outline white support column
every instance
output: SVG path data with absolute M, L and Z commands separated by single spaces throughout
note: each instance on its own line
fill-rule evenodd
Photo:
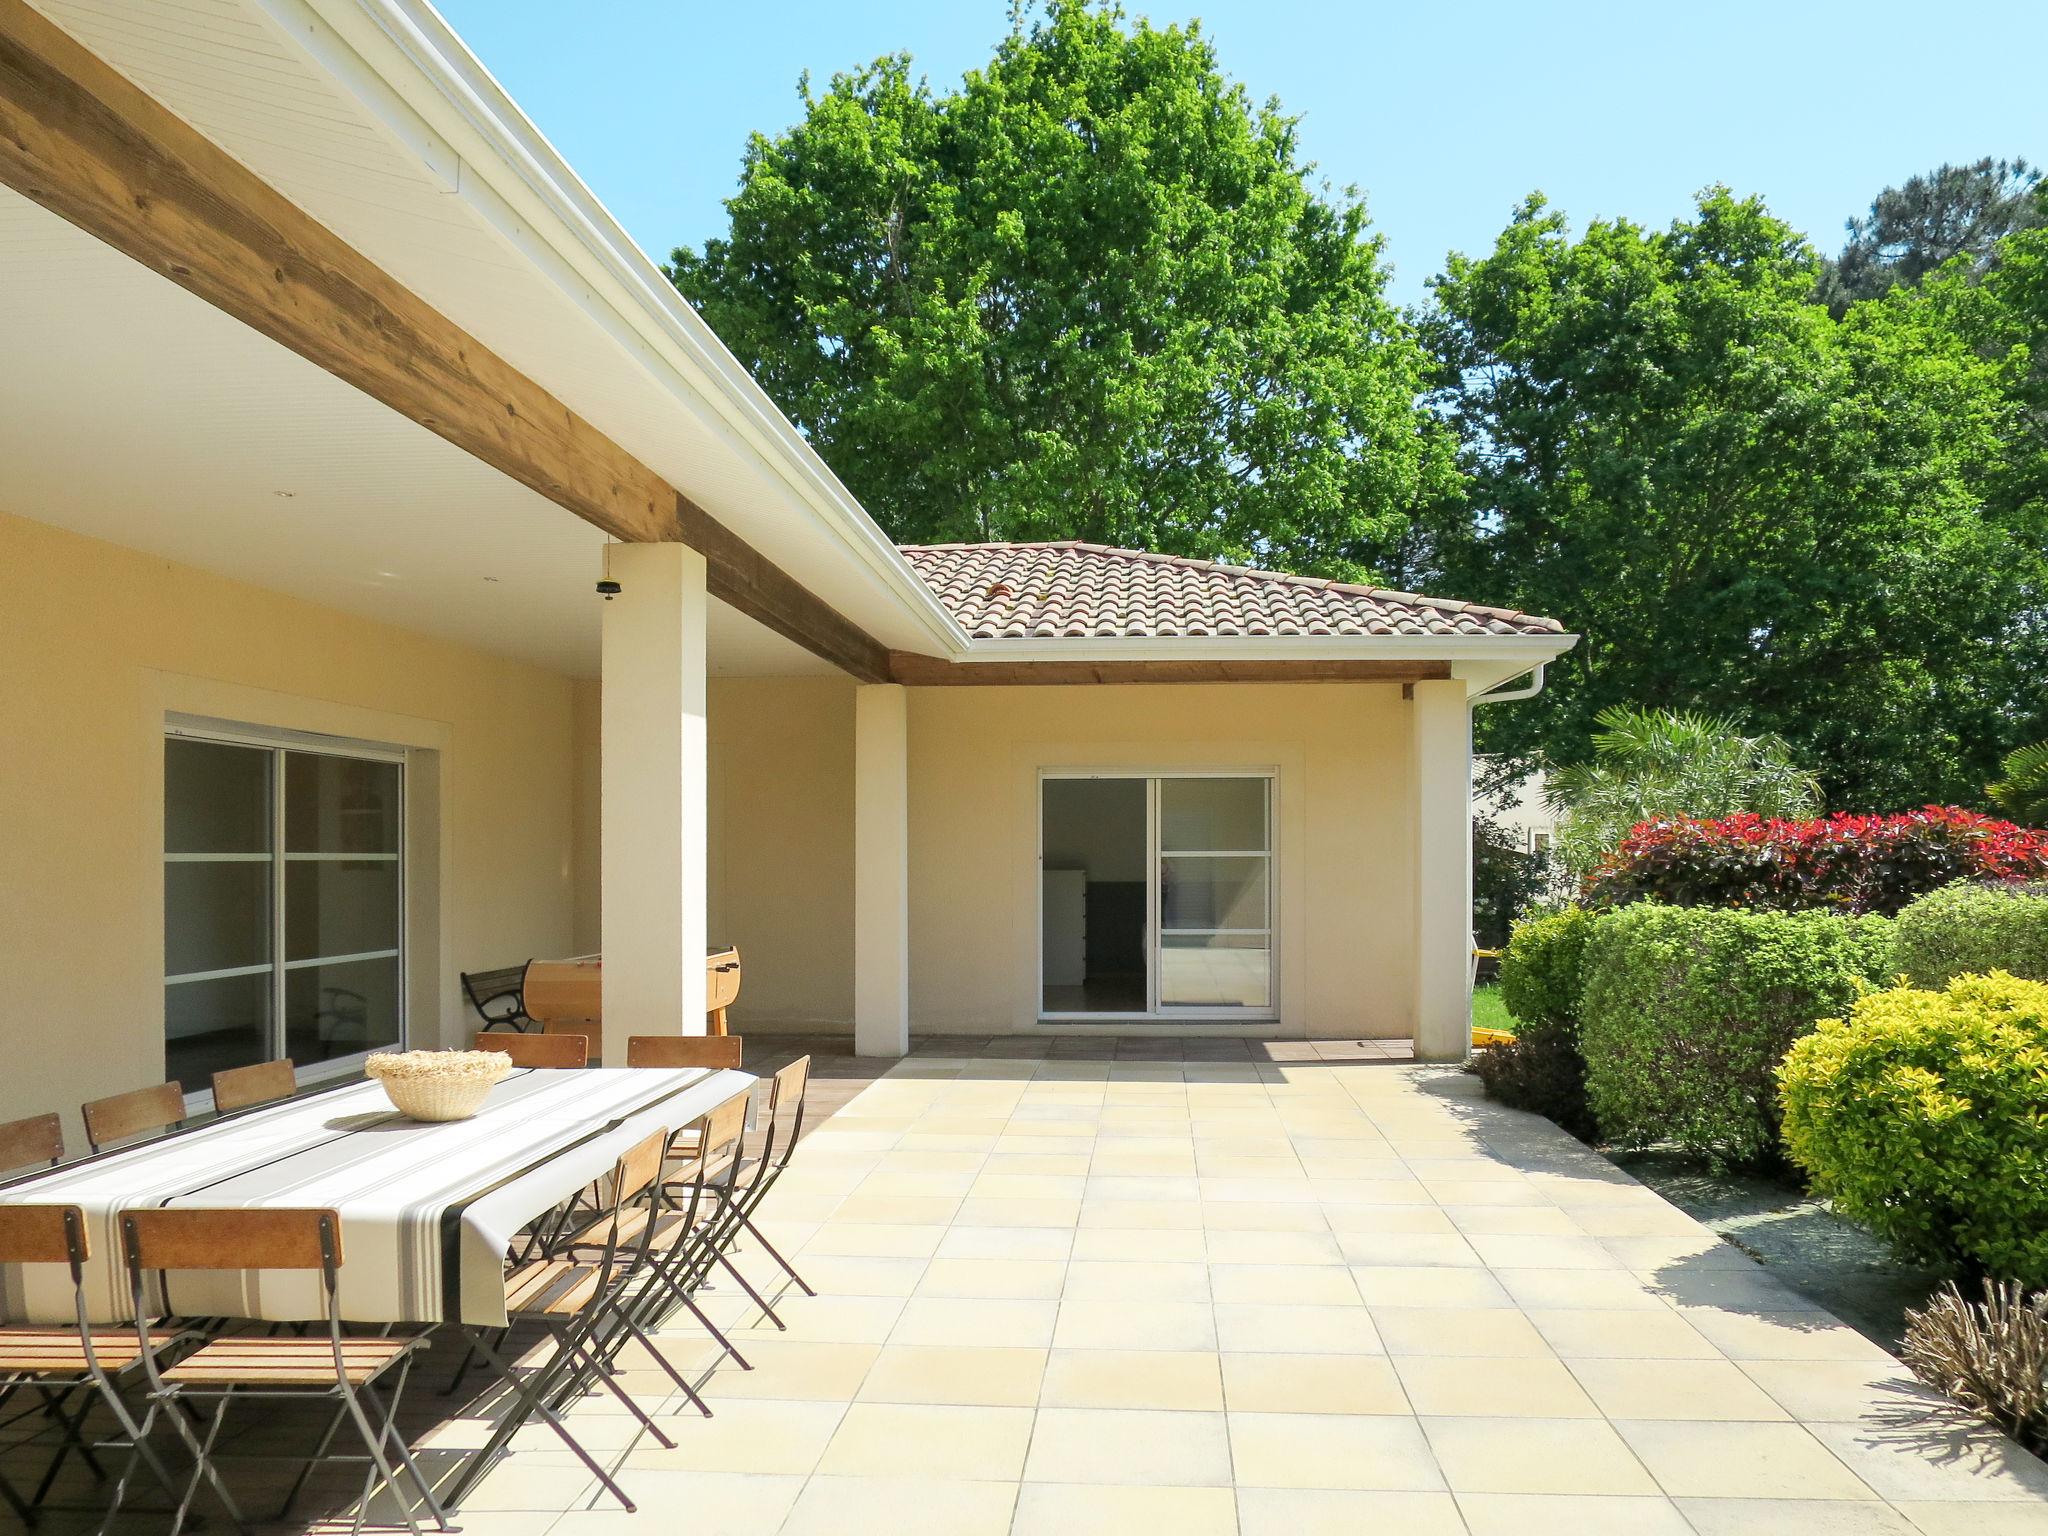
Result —
M 898 684 L 860 685 L 855 699 L 855 1049 L 862 1056 L 901 1057 L 909 1049 L 909 996 L 907 690 Z
M 605 1061 L 623 1066 L 626 1039 L 633 1034 L 703 1033 L 706 1027 L 704 964 L 706 933 L 706 564 L 702 555 L 685 545 L 663 543 L 612 546 L 609 572 L 623 590 L 604 606 L 602 641 L 601 876 Z
M 1411 769 L 1415 798 L 1415 906 L 1416 928 L 1415 1049 L 1418 1060 L 1461 1061 L 1468 1055 L 1470 1041 L 1471 845 L 1470 774 L 1470 718 L 1464 681 L 1416 682 L 1411 707 Z

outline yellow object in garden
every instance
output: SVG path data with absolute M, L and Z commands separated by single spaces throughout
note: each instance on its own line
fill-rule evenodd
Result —
M 1517 1037 L 1510 1031 L 1475 1026 L 1472 1031 L 1471 1043 L 1476 1048 L 1512 1043 Z

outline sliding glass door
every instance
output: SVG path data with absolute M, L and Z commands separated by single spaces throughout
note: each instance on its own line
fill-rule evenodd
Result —
M 165 742 L 165 1074 L 191 1094 L 207 1091 L 213 1071 L 286 1056 L 303 1069 L 329 1062 L 335 1070 L 403 1037 L 404 946 L 403 761 L 397 753 L 266 744 L 259 739 L 180 733 Z
M 1221 772 L 1166 775 L 1054 773 L 1041 780 L 1041 1011 L 1048 1016 L 1105 1017 L 1268 1016 L 1274 1010 L 1272 776 Z

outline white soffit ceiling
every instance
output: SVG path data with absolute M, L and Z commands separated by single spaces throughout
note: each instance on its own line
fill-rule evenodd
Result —
M 395 80 L 409 68 L 389 37 L 366 26 L 371 7 L 288 0 L 34 0 L 52 19 L 308 212 L 656 470 L 822 598 L 891 647 L 934 650 L 934 630 L 887 583 L 874 561 L 901 567 L 892 549 L 860 556 L 807 505 L 778 467 L 742 441 L 728 416 L 733 407 L 679 381 L 673 367 L 514 210 L 530 188 L 487 183 L 513 174 L 478 144 L 473 164 L 401 99 L 318 14 L 331 9 Z M 455 109 L 439 100 L 429 103 L 445 117 Z
M 17 194 L 0 188 L 0 487 L 0 509 L 349 612 L 574 675 L 597 675 L 601 603 L 594 593 L 604 537 L 598 530 Z M 717 602 L 710 621 L 713 672 L 728 675 L 829 673 L 827 664 Z

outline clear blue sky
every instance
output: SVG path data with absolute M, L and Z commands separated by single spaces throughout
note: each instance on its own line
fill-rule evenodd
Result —
M 1200 16 L 1225 68 L 1259 101 L 1273 95 L 1303 119 L 1303 144 L 1329 181 L 1363 188 L 1396 269 L 1395 297 L 1416 302 L 1448 250 L 1484 250 L 1524 193 L 1540 188 L 1576 222 L 1617 215 L 1660 225 L 1685 212 L 1695 189 L 1719 181 L 1756 193 L 1829 252 L 1879 188 L 1937 164 L 1987 155 L 2048 160 L 2048 12 L 2038 0 L 1934 6 L 1880 0 L 1680 5 L 1651 0 L 1390 5 L 1323 0 L 1167 0 L 1125 5 L 1162 23 Z M 438 0 L 444 14 L 644 248 L 657 258 L 721 232 L 747 131 L 782 129 L 799 114 L 795 83 L 905 49 L 938 87 L 985 60 L 1008 25 L 1006 0 L 666 0 L 605 0 L 571 7 L 556 0 Z

